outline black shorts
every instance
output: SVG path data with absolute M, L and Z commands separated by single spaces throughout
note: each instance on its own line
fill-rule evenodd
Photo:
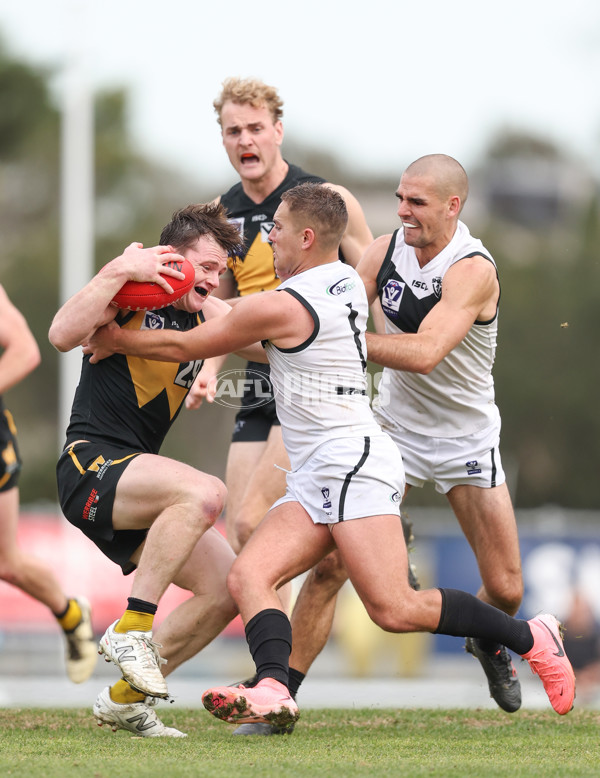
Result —
M 146 538 L 147 530 L 114 530 L 112 523 L 113 504 L 118 481 L 129 463 L 142 452 L 98 442 L 83 442 L 67 446 L 58 460 L 56 471 L 59 500 L 63 512 L 68 521 L 82 531 L 109 559 L 121 566 L 124 576 L 134 571 L 135 565 L 130 561 L 130 557 Z
M 271 428 L 279 425 L 270 377 L 270 368 L 268 364 L 253 362 L 248 362 L 246 369 L 246 379 L 245 390 L 238 413 L 237 411 L 232 438 L 232 442 L 264 441 L 268 438 Z
M 7 491 L 17 486 L 22 463 L 19 453 L 17 441 L 17 432 L 12 415 L 8 410 L 4 409 L 0 414 L 0 492 Z

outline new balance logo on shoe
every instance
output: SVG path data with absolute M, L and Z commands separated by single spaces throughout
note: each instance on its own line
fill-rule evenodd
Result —
M 116 620 L 106 631 L 100 642 L 99 651 L 104 654 L 106 661 L 112 661 L 117 665 L 130 685 L 147 696 L 167 698 L 168 694 L 166 681 L 160 670 L 161 665 L 166 661 L 161 658 L 159 652 L 160 645 L 152 641 L 152 632 L 131 631 L 124 633 L 115 632 Z
M 119 662 L 134 661 L 136 660 L 136 656 L 134 651 L 134 647 L 131 645 L 116 646 L 116 644 L 113 648 L 114 653 L 117 654 Z
M 157 722 L 152 720 L 147 713 L 142 713 L 132 717 L 127 718 L 126 721 L 130 723 L 136 730 L 140 732 L 144 732 L 157 726 Z

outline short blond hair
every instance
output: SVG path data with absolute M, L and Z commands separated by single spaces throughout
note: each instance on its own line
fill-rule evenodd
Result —
M 348 213 L 344 199 L 338 192 L 325 185 L 313 182 L 306 182 L 289 189 L 282 193 L 281 200 L 287 204 L 290 213 L 295 220 L 299 227 L 304 227 L 304 222 L 313 229 L 319 241 L 324 249 L 331 250 L 338 247 L 346 229 L 348 220 Z
M 275 122 L 281 120 L 283 113 L 283 102 L 279 96 L 276 88 L 266 84 L 259 79 L 231 77 L 223 82 L 220 95 L 212 102 L 218 117 L 219 124 L 221 124 L 221 114 L 223 106 L 228 101 L 240 104 L 249 104 L 253 107 L 266 106 Z

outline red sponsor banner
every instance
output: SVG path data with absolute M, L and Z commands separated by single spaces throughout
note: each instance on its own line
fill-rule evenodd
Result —
M 121 615 L 126 607 L 133 576 L 124 576 L 118 566 L 105 557 L 93 543 L 61 516 L 42 513 L 22 513 L 18 524 L 18 542 L 21 549 L 43 560 L 56 576 L 62 588 L 68 596 L 85 595 L 92 605 L 94 631 L 101 635 L 108 625 Z M 7 632 L 47 632 L 56 630 L 56 620 L 45 606 L 15 587 L 0 580 L 0 630 Z M 172 585 L 167 590 L 161 600 L 155 621 L 156 625 L 178 605 L 190 597 L 190 593 Z M 235 635 L 244 634 L 240 617 L 229 625 L 224 634 Z

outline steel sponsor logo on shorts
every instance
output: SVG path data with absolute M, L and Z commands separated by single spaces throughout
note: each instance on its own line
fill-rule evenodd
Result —
M 98 491 L 94 488 L 91 491 L 85 503 L 82 515 L 83 520 L 94 521 L 97 510 L 97 504 L 99 501 Z

